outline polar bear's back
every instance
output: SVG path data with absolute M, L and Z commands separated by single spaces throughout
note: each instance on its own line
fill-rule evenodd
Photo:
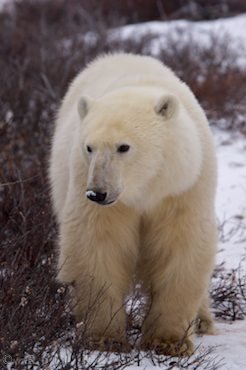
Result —
M 116 54 L 109 54 L 101 56 L 88 65 L 83 71 L 78 74 L 71 84 L 60 108 L 59 116 L 64 118 L 71 114 L 71 110 L 77 114 L 77 107 L 78 99 L 83 95 L 88 96 L 94 99 L 98 99 L 105 94 L 121 87 L 132 83 L 141 84 L 145 83 L 159 86 L 178 97 L 195 122 L 199 122 L 203 121 L 203 125 L 207 126 L 207 121 L 204 114 L 192 92 L 187 85 L 183 82 L 174 74 L 172 70 L 159 61 L 152 57 L 130 54 L 118 53 Z M 60 120 L 58 118 L 58 125 Z
M 163 72 L 163 66 L 161 62 L 151 57 L 120 53 L 118 54 L 110 54 L 101 56 L 88 65 L 85 69 L 80 72 L 72 82 L 63 101 L 61 117 L 66 113 L 67 109 L 71 110 L 71 107 L 78 102 L 78 98 L 84 95 L 96 99 L 100 98 L 103 95 L 112 87 L 113 88 L 118 85 L 121 80 L 123 84 L 127 80 L 136 78 L 139 75 L 153 75 L 160 76 Z

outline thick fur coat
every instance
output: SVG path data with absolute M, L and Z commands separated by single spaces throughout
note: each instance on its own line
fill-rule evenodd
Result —
M 75 313 L 79 319 L 83 320 L 94 302 L 98 302 L 90 331 L 91 337 L 96 339 L 105 338 L 117 340 L 125 343 L 126 316 L 124 302 L 135 281 L 140 281 L 144 292 L 148 295 L 150 302 L 142 330 L 142 348 L 151 348 L 157 344 L 167 353 L 176 353 L 180 341 L 187 334 L 182 351 L 187 353 L 192 351 L 192 323 L 199 317 L 199 331 L 213 333 L 213 324 L 208 308 L 208 288 L 216 250 L 216 223 L 214 207 L 216 184 L 216 164 L 214 144 L 205 114 L 189 88 L 168 68 L 154 58 L 127 54 L 114 54 L 98 58 L 76 77 L 70 86 L 58 112 L 52 148 L 50 167 L 50 176 L 53 203 L 60 230 L 59 245 L 58 278 L 61 282 L 73 284 L 76 302 Z

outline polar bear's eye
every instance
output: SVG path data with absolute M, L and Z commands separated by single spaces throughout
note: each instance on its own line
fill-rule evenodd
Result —
M 130 148 L 131 147 L 127 144 L 123 144 L 121 145 L 117 148 L 117 152 L 122 153 L 128 152 Z
M 92 153 L 92 149 L 91 146 L 87 145 L 86 148 L 86 149 L 88 153 Z

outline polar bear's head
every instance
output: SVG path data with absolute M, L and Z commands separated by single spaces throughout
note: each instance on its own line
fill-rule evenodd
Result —
M 103 205 L 113 204 L 119 200 L 125 204 L 143 211 L 155 206 L 166 196 L 179 194 L 190 188 L 195 182 L 199 176 L 201 164 L 201 147 L 197 129 L 177 97 L 164 91 L 150 89 L 146 90 L 138 88 L 123 89 L 111 93 L 98 100 L 93 100 L 87 97 L 83 97 L 79 100 L 78 109 L 80 120 L 80 143 L 84 160 L 87 170 L 87 187 L 86 196 L 91 200 Z

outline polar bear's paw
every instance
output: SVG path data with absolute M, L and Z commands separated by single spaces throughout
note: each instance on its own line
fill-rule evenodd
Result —
M 192 355 L 194 351 L 194 347 L 192 342 L 191 340 L 187 338 L 182 340 L 168 339 L 160 338 L 155 338 L 150 341 L 142 341 L 141 345 L 141 349 L 146 351 L 147 350 L 152 350 L 156 352 L 156 354 L 160 355 L 173 356 L 188 356 Z
M 210 335 L 214 335 L 216 334 L 216 330 L 214 326 L 213 320 L 209 317 L 201 317 L 197 320 L 196 327 L 196 333 L 199 335 L 207 334 Z
M 132 348 L 131 347 L 129 343 L 124 339 L 119 339 L 111 337 L 101 336 L 103 337 L 94 338 L 89 340 L 89 346 L 88 346 L 90 350 L 97 350 L 103 352 L 121 352 L 126 353 L 130 352 Z

